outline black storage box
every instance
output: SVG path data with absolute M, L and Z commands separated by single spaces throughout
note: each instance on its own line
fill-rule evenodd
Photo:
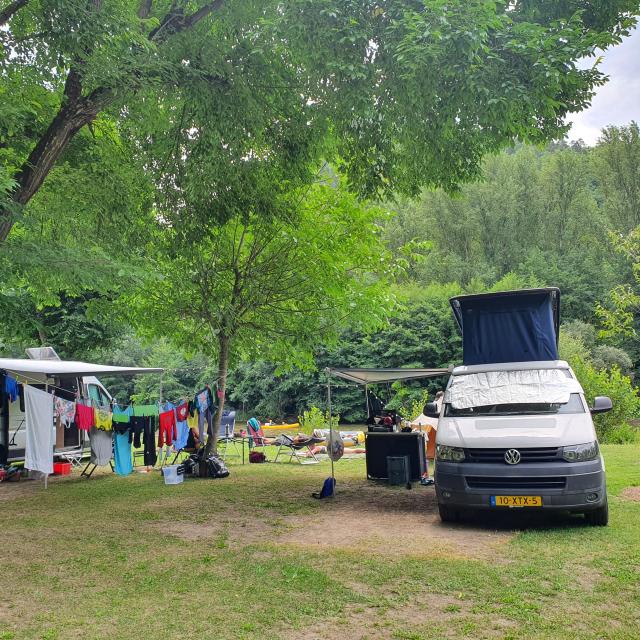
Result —
M 410 467 L 409 456 L 387 456 L 387 469 L 388 481 L 390 485 L 406 485 L 410 483 Z
M 385 433 L 367 432 L 365 436 L 366 440 L 366 456 L 367 478 L 372 479 L 388 479 L 387 457 L 408 456 L 410 480 L 420 480 L 426 469 L 425 440 L 423 434 L 418 432 L 406 433 L 401 432 Z

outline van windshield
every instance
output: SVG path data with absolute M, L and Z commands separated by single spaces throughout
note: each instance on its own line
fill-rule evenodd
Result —
M 496 416 L 546 414 L 576 414 L 585 412 L 579 393 L 571 393 L 567 403 L 527 403 L 497 404 L 458 409 L 454 408 L 451 404 L 446 404 L 445 409 L 444 416 L 451 417 L 478 416 Z

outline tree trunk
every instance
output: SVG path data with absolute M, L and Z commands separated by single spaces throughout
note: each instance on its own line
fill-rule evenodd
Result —
M 45 133 L 34 148 L 16 176 L 17 187 L 11 195 L 13 203 L 20 206 L 26 205 L 39 188 L 64 151 L 68 143 L 82 127 L 92 122 L 108 100 L 107 93 L 95 93 L 87 97 L 79 96 L 80 84 L 78 75 L 72 70 L 69 74 L 65 88 L 65 101 Z M 0 243 L 5 241 L 13 225 L 10 210 L 0 208 Z
M 215 415 L 212 429 L 213 433 L 208 439 L 205 450 L 205 457 L 211 454 L 217 452 L 217 442 L 225 401 L 230 345 L 230 337 L 224 334 L 219 334 L 219 341 L 218 379 L 218 386 L 220 393 L 218 400 L 218 408 Z
M 106 87 L 97 88 L 88 96 L 82 97 L 81 74 L 77 68 L 72 68 L 67 77 L 62 105 L 57 114 L 45 133 L 40 139 L 15 177 L 17 186 L 11 195 L 11 205 L 4 207 L 0 205 L 0 244 L 5 242 L 13 225 L 12 217 L 16 210 L 26 205 L 39 189 L 43 182 L 62 154 L 68 143 L 83 126 L 92 122 L 100 112 L 112 100 L 112 91 Z M 160 25 L 149 33 L 149 40 L 162 41 L 172 34 L 188 30 L 224 5 L 225 0 L 212 0 L 191 14 L 185 16 L 182 11 L 176 12 L 174 1 L 166 16 L 161 20 Z M 14 14 L 30 0 L 15 0 L 0 11 L 0 27 L 11 19 Z M 142 0 L 139 9 L 139 17 L 144 18 L 148 17 L 152 4 L 152 0 Z M 90 0 L 94 10 L 99 10 L 102 5 L 102 0 Z M 76 61 L 77 65 L 82 68 L 82 61 Z M 225 78 L 217 78 L 222 82 L 226 82 Z
M 3 25 L 10 20 L 15 13 L 22 7 L 27 4 L 28 0 L 16 0 L 8 5 L 4 9 L 0 10 L 0 25 Z

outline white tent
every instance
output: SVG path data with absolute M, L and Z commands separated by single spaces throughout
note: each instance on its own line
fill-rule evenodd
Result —
M 413 420 L 410 423 L 412 427 L 423 427 L 430 426 L 437 430 L 438 420 L 434 418 L 429 418 L 422 413 Z

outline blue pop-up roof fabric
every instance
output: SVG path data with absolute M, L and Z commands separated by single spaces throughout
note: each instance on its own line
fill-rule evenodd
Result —
M 512 362 L 556 360 L 558 357 L 552 297 L 548 291 L 508 296 L 491 296 L 466 299 L 460 299 L 463 340 L 463 361 L 465 365 Z

